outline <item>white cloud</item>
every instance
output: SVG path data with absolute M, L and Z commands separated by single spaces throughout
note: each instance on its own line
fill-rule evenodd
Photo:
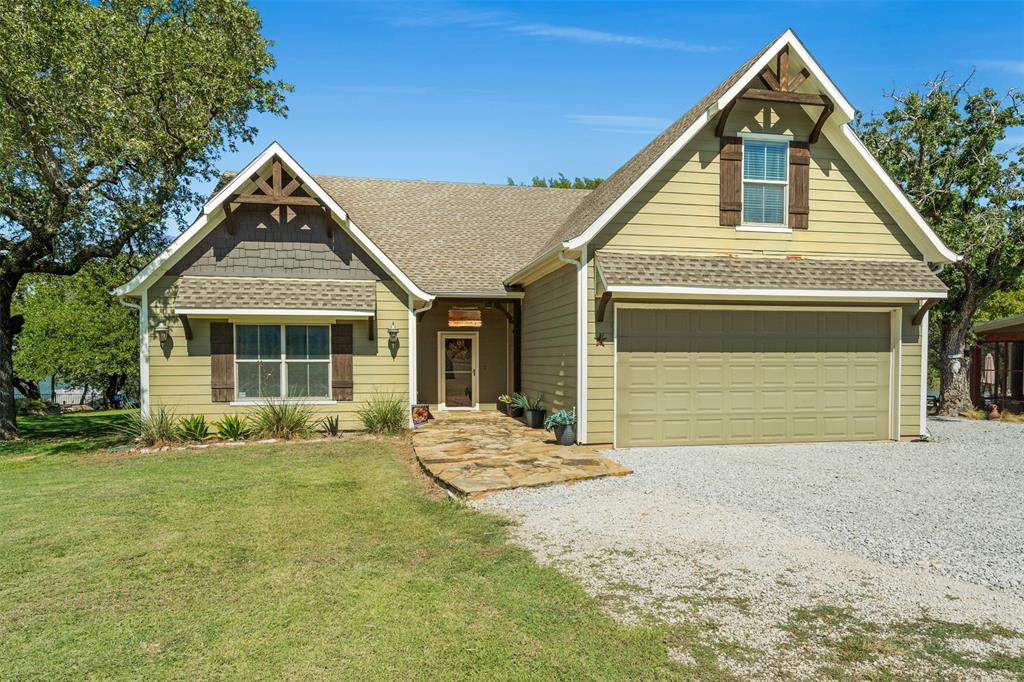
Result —
M 593 130 L 599 132 L 627 133 L 658 134 L 670 124 L 669 120 L 657 117 L 626 115 L 575 114 L 566 116 L 570 120 L 589 127 Z
M 1000 59 L 981 59 L 968 62 L 979 68 L 984 69 L 1000 70 L 1011 73 L 1024 75 L 1024 60 Z
M 557 39 L 589 44 L 615 44 L 646 48 L 690 52 L 712 52 L 722 50 L 719 46 L 694 43 L 675 39 L 615 33 L 573 26 L 564 26 L 541 23 L 526 23 L 509 14 L 498 11 L 483 11 L 468 9 L 457 9 L 442 11 L 417 7 L 406 13 L 396 17 L 390 17 L 394 25 L 414 27 L 461 26 L 484 30 L 494 30 L 541 38 Z
M 506 30 L 531 36 L 571 40 L 577 42 L 596 44 L 620 44 L 646 48 L 693 52 L 706 52 L 719 51 L 720 47 L 691 43 L 670 39 L 620 34 L 577 27 L 542 24 L 513 24 L 508 26 Z

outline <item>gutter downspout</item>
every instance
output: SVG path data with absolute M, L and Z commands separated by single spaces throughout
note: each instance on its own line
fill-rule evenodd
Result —
M 142 417 L 147 417 L 149 413 L 149 398 L 148 394 L 149 382 L 148 341 L 148 290 L 143 292 L 140 303 L 136 303 L 127 300 L 121 296 L 117 297 L 118 302 L 123 306 L 135 309 L 139 315 L 138 331 L 139 335 L 139 393 L 140 413 Z
M 583 246 L 579 259 L 573 259 L 565 255 L 564 250 L 558 252 L 558 259 L 562 262 L 576 267 L 577 283 L 576 293 L 577 301 L 576 358 L 576 389 L 577 416 L 576 433 L 577 443 L 585 443 L 586 433 L 586 387 L 585 383 L 586 363 L 585 355 L 586 349 L 585 343 L 587 323 L 586 286 L 584 265 L 586 257 L 586 246 Z

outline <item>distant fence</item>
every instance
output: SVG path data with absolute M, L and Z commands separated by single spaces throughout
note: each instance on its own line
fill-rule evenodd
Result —
M 54 402 L 61 406 L 77 405 L 83 403 L 89 405 L 102 402 L 103 396 L 101 392 L 91 388 L 85 391 L 85 396 L 83 402 L 83 389 L 77 389 L 71 388 L 57 390 Z M 45 399 L 49 399 L 48 395 L 44 393 L 42 397 Z

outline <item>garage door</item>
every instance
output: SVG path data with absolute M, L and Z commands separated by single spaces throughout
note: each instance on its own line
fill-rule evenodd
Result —
M 655 309 L 625 308 L 617 312 L 616 439 L 617 446 L 861 440 L 887 439 L 890 435 L 890 318 L 888 312 L 841 312 Z

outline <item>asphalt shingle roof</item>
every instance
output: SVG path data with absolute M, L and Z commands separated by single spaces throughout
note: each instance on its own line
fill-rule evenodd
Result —
M 609 285 L 649 285 L 727 288 L 813 289 L 944 292 L 946 288 L 924 263 L 916 260 L 889 260 L 883 261 L 815 259 L 687 256 L 612 252 L 601 250 L 596 253 L 597 264 L 603 280 Z
M 619 168 L 583 200 L 534 255 L 539 255 L 556 244 L 579 236 L 609 207 L 715 102 L 728 90 L 739 81 L 744 74 L 778 39 L 783 34 L 779 34 L 690 109 Z
M 375 282 L 371 280 L 332 280 L 281 278 L 185 276 L 179 279 L 175 304 L 176 308 L 218 309 L 222 308 L 257 309 L 280 308 L 298 308 L 314 310 L 346 310 L 373 313 L 375 306 Z
M 558 189 L 500 185 L 316 176 L 315 181 L 342 206 L 352 219 L 418 286 L 432 293 L 459 291 L 504 291 L 503 280 L 528 263 L 539 244 L 544 243 L 588 194 L 589 190 Z

